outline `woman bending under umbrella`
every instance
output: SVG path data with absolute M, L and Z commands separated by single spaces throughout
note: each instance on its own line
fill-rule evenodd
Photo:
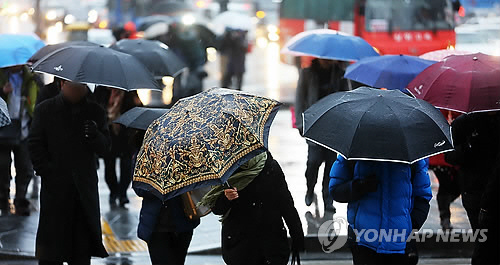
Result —
M 291 195 L 288 189 L 284 174 L 276 160 L 267 152 L 263 152 L 242 165 L 227 181 L 230 187 L 216 186 L 203 199 L 201 204 L 209 206 L 215 214 L 222 215 L 222 250 L 224 261 L 228 264 L 287 264 L 290 253 L 286 230 L 282 220 L 284 219 L 289 230 L 292 240 L 292 262 L 304 246 L 304 237 L 300 220 Z

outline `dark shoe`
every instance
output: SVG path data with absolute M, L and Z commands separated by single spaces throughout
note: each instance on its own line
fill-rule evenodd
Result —
M 15 199 L 14 201 L 15 211 L 15 215 L 22 216 L 29 216 L 30 214 L 30 204 L 29 200 L 25 199 Z
M 120 207 L 124 207 L 126 204 L 130 203 L 129 199 L 125 196 L 119 198 L 119 203 Z
M 451 224 L 451 222 L 449 218 L 446 218 L 441 220 L 441 226 L 443 230 L 452 230 L 453 228 Z
M 332 203 L 326 203 L 325 206 L 325 212 L 327 212 L 336 213 L 336 209 L 333 205 Z
M 109 199 L 109 203 L 111 207 L 116 207 L 117 205 L 117 199 L 118 199 L 116 195 L 112 194 L 113 195 L 110 195 Z
M 308 190 L 306 193 L 305 199 L 305 203 L 308 207 L 309 206 L 313 203 L 314 199 L 314 191 L 312 191 Z

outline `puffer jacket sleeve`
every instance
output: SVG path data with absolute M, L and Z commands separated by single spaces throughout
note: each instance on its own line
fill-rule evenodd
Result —
M 428 159 L 424 159 L 416 162 L 415 167 L 415 174 L 412 179 L 412 188 L 413 192 L 412 196 L 413 206 L 411 214 L 412 228 L 419 230 L 422 226 L 427 218 L 429 212 L 430 206 L 430 201 L 432 197 L 432 193 L 430 184 L 430 178 L 428 174 L 428 165 L 429 167 Z
M 329 191 L 333 199 L 338 202 L 345 203 L 351 201 L 353 196 L 352 187 L 352 181 L 353 177 L 351 173 L 349 168 L 348 161 L 339 155 L 336 161 L 333 165 L 330 174 Z

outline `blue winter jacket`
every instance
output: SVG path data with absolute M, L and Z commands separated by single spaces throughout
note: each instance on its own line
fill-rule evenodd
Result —
M 429 208 L 429 202 L 432 197 L 427 159 L 416 162 L 413 166 L 401 163 L 366 161 L 349 162 L 339 155 L 331 170 L 329 190 L 334 200 L 342 202 L 349 202 L 347 216 L 351 228 L 358 232 L 358 239 L 357 244 L 374 250 L 378 253 L 404 253 L 406 246 L 406 240 L 409 236 L 412 229 L 419 229 L 426 220 Z M 364 178 L 372 174 L 376 175 L 378 182 L 376 191 L 367 193 L 355 200 L 345 198 L 355 198 L 352 188 L 352 181 L 359 178 Z M 374 229 L 379 233 L 376 238 L 373 233 L 360 236 L 359 231 L 363 229 Z M 381 234 L 382 229 L 388 234 L 392 232 L 388 229 L 392 229 L 393 235 L 397 228 L 397 236 L 388 236 Z M 412 170 L 415 175 L 412 177 Z

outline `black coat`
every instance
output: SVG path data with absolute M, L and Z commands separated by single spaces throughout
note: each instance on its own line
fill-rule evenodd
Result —
M 220 196 L 212 210 L 215 214 L 223 215 L 230 209 L 229 214 L 223 222 L 222 231 L 222 249 L 224 261 L 228 264 L 285 264 L 289 261 L 290 249 L 287 237 L 287 231 L 283 222 L 284 218 L 292 238 L 292 248 L 297 251 L 302 251 L 304 242 L 304 236 L 301 223 L 283 173 L 280 166 L 269 154 L 263 171 L 244 189 L 238 192 L 239 198 L 230 202 L 224 195 Z
M 38 258 L 46 260 L 68 260 L 77 255 L 105 257 L 107 253 L 102 243 L 98 188 L 98 179 L 96 169 L 96 153 L 106 152 L 109 147 L 109 135 L 106 116 L 104 111 L 100 106 L 85 99 L 77 105 L 71 105 L 64 100 L 62 94 L 41 103 L 36 108 L 28 142 L 31 157 L 35 171 L 41 176 L 40 217 L 36 242 L 36 254 Z M 85 120 L 92 120 L 96 122 L 98 129 L 97 135 L 94 139 L 88 140 L 84 138 L 83 124 Z M 80 246 L 82 242 L 89 242 L 84 247 Z
M 295 123 L 296 127 L 301 131 L 302 129 L 302 113 L 322 98 L 332 93 L 350 90 L 348 81 L 343 77 L 345 70 L 338 65 L 333 65 L 330 69 L 326 70 L 322 69 L 318 60 L 319 59 L 314 59 L 311 64 L 311 66 L 300 71 L 299 78 L 296 90 L 295 107 L 296 122 Z

